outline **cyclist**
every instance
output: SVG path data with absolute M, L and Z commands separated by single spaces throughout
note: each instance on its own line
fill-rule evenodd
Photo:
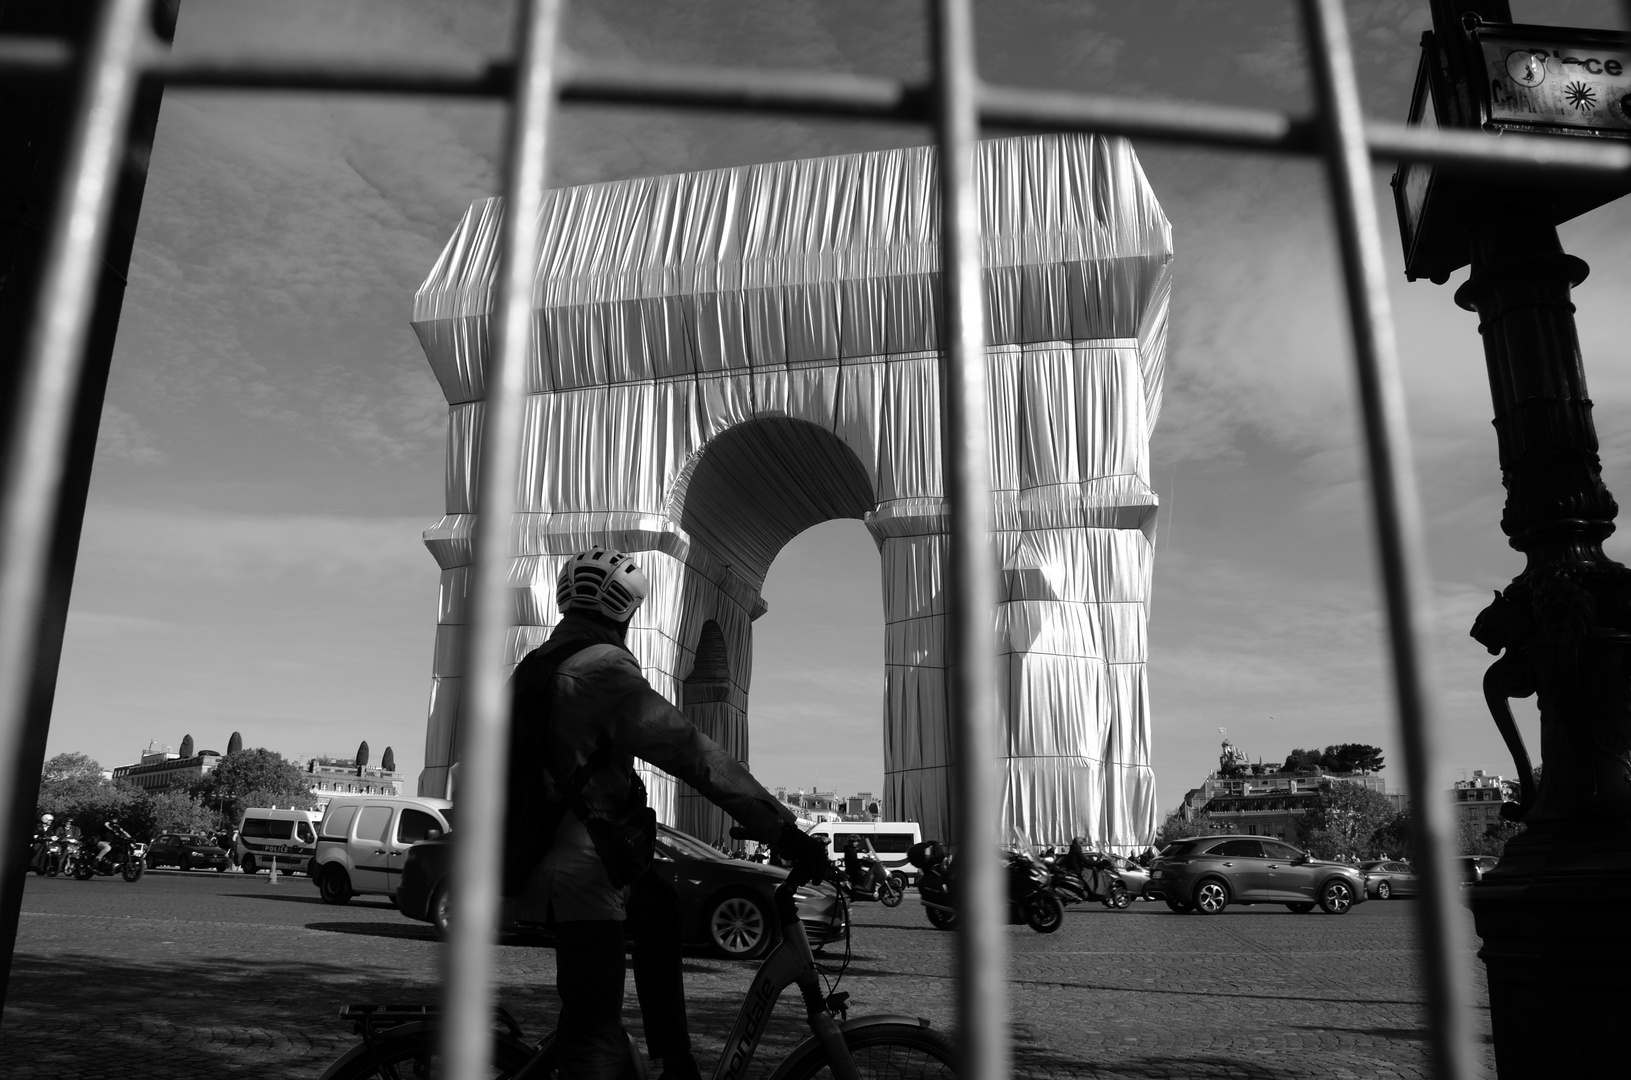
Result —
M 635 980 L 651 1055 L 663 1061 L 660 1080 L 696 1080 L 700 1073 L 691 1051 L 681 969 L 679 904 L 672 887 L 648 869 L 626 889 L 615 887 L 586 821 L 622 822 L 643 804 L 644 792 L 633 767 L 636 756 L 670 773 L 728 812 L 757 841 L 777 844 L 818 882 L 827 864 L 826 844 L 797 830 L 793 812 L 767 792 L 734 757 L 702 733 L 649 685 L 625 643 L 630 620 L 650 590 L 646 575 L 627 554 L 597 547 L 568 559 L 557 579 L 557 603 L 563 617 L 548 641 L 523 659 L 512 680 L 511 818 L 506 845 L 505 893 L 515 896 L 529 881 L 547 897 L 551 919 L 556 923 L 560 1074 L 566 1080 L 615 1079 L 625 1067 L 627 1046 L 621 1023 L 626 928 L 634 940 Z M 530 784 L 551 807 L 566 807 L 551 837 L 529 836 L 547 817 L 523 811 L 517 824 L 517 787 Z M 533 862 L 527 839 L 549 844 L 541 861 Z M 605 762 L 582 779 L 593 756 Z

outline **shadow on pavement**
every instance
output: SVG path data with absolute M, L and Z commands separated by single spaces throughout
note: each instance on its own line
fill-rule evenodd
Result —
M 16 955 L 0 1037 L 8 1080 L 50 1080 L 115 1072 L 124 1077 L 210 1077 L 247 1069 L 258 1078 L 311 1078 L 355 1042 L 355 1034 L 335 1018 L 339 1005 L 350 1002 L 417 1003 L 436 1001 L 438 985 L 325 961 L 293 947 L 289 956 L 188 956 L 183 949 L 161 961 L 133 962 L 80 954 L 58 954 L 48 959 Z M 501 987 L 501 999 L 529 1032 L 542 1032 L 552 1023 L 558 1004 L 552 985 L 528 982 Z

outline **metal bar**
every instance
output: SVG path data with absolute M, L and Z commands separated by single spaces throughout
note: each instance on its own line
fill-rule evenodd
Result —
M 549 121 L 555 94 L 555 59 L 564 0 L 529 0 L 518 7 L 519 77 L 510 119 L 500 279 L 499 324 L 485 381 L 486 401 L 480 449 L 476 532 L 469 588 L 470 618 L 463 665 L 464 681 L 460 729 L 460 827 L 455 832 L 455 918 L 448 953 L 444 1037 L 450 1077 L 469 1080 L 488 1075 L 494 953 L 498 914 L 501 819 L 506 777 L 503 760 L 510 717 L 506 678 L 507 636 L 515 615 L 508 585 L 532 331 L 532 302 L 546 175 Z
M 3 35 L 0 39 L 0 79 L 66 78 L 74 72 L 75 50 L 72 42 L 66 38 L 41 36 Z
M 997 747 L 997 646 L 994 629 L 997 586 L 991 539 L 991 472 L 983 272 L 976 170 L 979 90 L 971 0 L 931 0 L 931 13 L 940 195 L 944 431 L 942 445 L 950 526 L 950 584 L 948 640 L 950 724 L 954 757 L 951 800 L 961 910 L 957 949 L 957 1015 L 963 1080 L 1008 1080 L 1010 1061 L 1006 975 L 1006 891 L 996 853 L 994 829 L 999 817 L 994 759 Z
M 27 731 L 51 547 L 58 520 L 73 413 L 79 394 L 91 313 L 138 80 L 138 53 L 148 44 L 148 0 L 109 0 L 100 13 L 87 57 L 64 173 L 68 185 L 56 208 L 12 415 L 0 491 L 0 818 L 0 873 L 17 873 L 23 865 L 29 832 L 24 821 L 11 820 Z
M 1342 0 L 1303 0 L 1305 26 L 1319 103 L 1328 174 L 1342 252 L 1345 283 L 1355 348 L 1354 354 L 1404 762 L 1413 820 L 1413 845 L 1426 887 L 1416 909 L 1427 992 L 1430 1051 L 1434 1074 L 1444 1080 L 1466 1080 L 1471 1074 L 1472 1048 L 1468 1036 L 1462 950 L 1466 931 L 1452 868 L 1450 811 L 1439 778 L 1425 632 L 1430 623 L 1425 551 L 1383 255 L 1357 86 Z
M 642 64 L 563 55 L 559 61 L 558 95 L 561 102 L 777 113 L 919 123 L 931 117 L 928 84 L 828 72 Z M 1316 121 L 1278 111 L 983 85 L 977 91 L 981 121 L 988 126 L 1015 130 L 1080 131 L 1247 150 L 1309 154 L 1319 152 Z M 379 62 L 236 54 L 178 56 L 155 54 L 145 69 L 174 87 L 403 94 L 485 98 L 509 95 L 515 68 L 511 60 Z M 1487 170 L 1489 177 L 1557 181 L 1578 175 L 1631 174 L 1631 145 L 1565 136 L 1507 136 L 1499 140 L 1480 134 L 1372 120 L 1365 122 L 1366 141 L 1372 158 Z M 17 78 L 66 73 L 73 57 L 67 43 L 54 38 L 0 38 L 0 71 Z

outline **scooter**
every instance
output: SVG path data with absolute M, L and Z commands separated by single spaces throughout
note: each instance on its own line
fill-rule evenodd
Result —
M 1051 872 L 1037 857 L 1027 852 L 1011 849 L 1001 852 L 1008 891 L 1010 925 L 1025 924 L 1038 933 L 1056 932 L 1063 923 L 1064 906 L 1051 889 Z M 925 853 L 930 863 L 918 880 L 918 890 L 930 923 L 938 929 L 955 930 L 958 921 L 956 897 L 950 859 L 939 853 Z
M 98 876 L 122 875 L 126 882 L 134 883 L 141 878 L 146 868 L 145 858 L 148 846 L 140 841 L 121 839 L 113 840 L 111 849 L 101 857 L 89 856 L 81 858 L 73 870 L 74 879 L 83 881 Z
M 851 902 L 862 900 L 871 901 L 876 900 L 888 908 L 898 907 L 904 898 L 904 877 L 888 874 L 876 860 L 863 855 L 863 881 L 851 882 L 841 868 L 835 876 L 835 882 Z

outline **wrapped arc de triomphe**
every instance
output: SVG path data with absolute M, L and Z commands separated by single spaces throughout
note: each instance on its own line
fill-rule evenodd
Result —
M 753 621 L 767 609 L 759 593 L 777 551 L 803 530 L 834 517 L 864 520 L 880 551 L 886 632 L 882 742 L 887 817 L 921 821 L 924 836 L 949 836 L 951 814 L 945 668 L 947 524 L 941 463 L 937 177 L 933 149 L 917 148 L 605 183 L 551 192 L 538 262 L 523 475 L 514 525 L 512 662 L 543 641 L 558 618 L 552 588 L 563 557 L 596 543 L 636 551 L 654 586 L 628 637 L 650 681 L 710 735 L 746 761 Z M 1002 651 L 1002 835 L 1055 844 L 1079 834 L 1113 850 L 1141 849 L 1153 836 L 1156 809 L 1145 662 L 1156 500 L 1149 483 L 1148 440 L 1160 406 L 1170 284 L 1171 230 L 1128 143 L 1120 140 L 1074 135 L 990 141 L 979 146 L 996 534 L 1003 592 L 995 610 Z M 465 586 L 502 205 L 491 199 L 471 206 L 415 299 L 413 325 L 450 404 L 445 515 L 424 537 L 443 574 L 421 793 L 446 792 L 458 719 Z M 711 842 L 726 826 L 712 806 L 663 775 L 647 778 L 659 816 Z

